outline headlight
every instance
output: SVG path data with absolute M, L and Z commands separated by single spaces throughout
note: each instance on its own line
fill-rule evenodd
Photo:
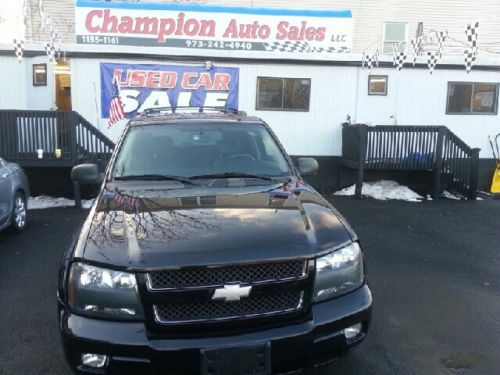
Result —
M 316 259 L 316 272 L 315 287 L 313 297 L 313 302 L 317 302 L 336 297 L 349 292 L 361 286 L 364 282 L 364 270 L 362 253 L 358 243 L 353 243 L 341 249 Z
M 135 320 L 144 318 L 144 315 L 138 292 L 135 275 L 130 273 L 105 269 L 80 263 L 74 263 L 71 268 L 68 287 L 69 304 L 74 312 L 90 316 L 121 319 L 128 319 Z

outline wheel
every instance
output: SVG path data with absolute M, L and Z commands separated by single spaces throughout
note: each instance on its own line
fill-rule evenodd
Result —
M 12 211 L 11 228 L 14 232 L 18 233 L 23 231 L 26 227 L 27 223 L 27 208 L 26 199 L 21 193 L 17 192 L 14 195 Z

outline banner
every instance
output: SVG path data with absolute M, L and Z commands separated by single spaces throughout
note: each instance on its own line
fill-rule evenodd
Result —
M 108 118 L 112 100 L 117 95 L 113 85 L 116 81 L 126 117 L 131 119 L 135 114 L 148 108 L 159 107 L 167 107 L 190 106 L 194 107 L 213 106 L 238 109 L 239 68 L 143 64 L 124 64 L 100 63 L 101 91 L 101 114 L 103 118 Z
M 315 10 L 271 9 L 211 6 L 195 4 L 155 3 L 132 2 L 128 3 L 78 0 L 76 4 L 75 24 L 76 40 L 80 44 L 117 45 L 152 47 L 162 47 L 186 52 L 186 50 L 202 50 L 204 55 L 229 55 L 246 53 L 246 57 L 259 56 L 285 55 L 289 57 L 327 55 L 350 52 L 352 47 L 352 16 L 350 10 Z

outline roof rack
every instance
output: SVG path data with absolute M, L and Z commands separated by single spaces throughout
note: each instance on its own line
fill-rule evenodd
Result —
M 189 110 L 196 110 L 200 113 L 209 112 L 217 112 L 227 114 L 231 114 L 239 116 L 246 116 L 246 112 L 237 110 L 239 109 L 221 107 L 223 106 L 178 106 L 176 107 L 167 106 L 163 107 L 158 107 L 146 109 L 139 114 L 139 116 L 150 116 L 156 114 L 160 114 L 164 112 L 170 112 L 174 114 L 178 111 Z

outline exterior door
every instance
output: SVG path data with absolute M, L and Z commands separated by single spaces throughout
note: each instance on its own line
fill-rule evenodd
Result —
M 55 69 L 55 78 L 56 100 L 56 107 L 58 111 L 72 111 L 71 96 L 71 86 L 70 65 L 68 60 L 64 61 L 58 60 Z M 57 120 L 57 148 L 62 149 L 62 155 L 69 155 L 71 151 L 71 148 L 69 143 L 70 135 L 71 122 L 67 122 L 70 117 L 58 115 Z
M 0 157 L 0 228 L 8 218 L 8 216 L 10 213 L 10 206 L 12 198 L 10 192 L 10 177 L 8 174 L 7 168 L 3 160 Z

